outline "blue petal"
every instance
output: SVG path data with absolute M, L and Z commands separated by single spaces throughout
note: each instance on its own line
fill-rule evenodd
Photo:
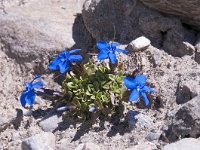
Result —
M 64 62 L 59 63 L 59 69 L 61 73 L 64 73 L 68 71 L 69 69 L 69 62 L 68 61 L 64 61 Z
M 131 101 L 137 102 L 139 98 L 139 91 L 135 89 L 134 89 L 131 94 L 129 98 L 130 101 L 133 102 Z
M 153 93 L 155 91 L 148 86 L 144 86 L 141 90 L 141 92 L 146 92 Z
M 69 61 L 72 62 L 79 62 L 83 60 L 81 59 L 83 59 L 81 55 L 72 55 L 69 57 Z
M 42 75 L 38 75 L 34 77 L 31 82 L 32 82 L 37 79 L 42 77 L 40 76 Z
M 141 87 L 145 85 L 147 79 L 145 75 L 137 75 L 135 78 L 135 82 L 139 84 Z
M 59 68 L 59 66 L 58 66 L 61 61 L 61 58 L 60 57 L 56 57 L 53 61 L 52 60 L 48 66 L 48 68 L 54 70 L 58 70 Z
M 71 54 L 76 53 L 82 50 L 80 49 L 75 49 L 68 52 Z
M 125 77 L 124 79 L 123 77 L 123 81 L 125 85 L 128 89 L 132 89 L 136 88 L 136 84 L 134 79 L 129 77 Z
M 141 92 L 142 96 L 143 96 L 143 100 L 144 100 L 146 106 L 150 105 L 149 104 L 149 101 L 146 94 L 143 92 Z
M 96 43 L 98 44 L 97 45 L 98 49 L 103 50 L 107 50 L 105 49 L 109 48 L 109 43 L 108 43 L 105 41 L 100 41 Z
M 97 59 L 100 60 L 107 59 L 108 57 L 108 53 L 107 53 L 103 51 L 102 51 L 98 54 Z
M 111 61 L 112 64 L 116 64 L 117 61 L 116 54 L 112 53 L 109 53 L 109 57 Z
M 129 50 L 125 50 L 117 48 L 116 51 L 120 53 L 120 52 L 125 53 L 129 52 L 127 51 Z
M 117 48 L 115 47 L 120 45 L 120 43 L 116 42 L 112 42 L 111 45 L 112 48 Z
M 33 84 L 32 85 L 33 90 L 35 88 L 42 88 L 43 87 L 43 83 L 40 81 L 37 82 Z
M 31 107 L 33 105 L 35 101 L 35 96 L 36 98 L 34 91 L 32 90 L 30 91 L 26 94 L 25 99 L 26 103 L 28 103 Z
M 27 92 L 25 91 L 23 91 L 21 97 L 20 96 L 20 101 L 22 106 L 25 107 L 26 103 L 26 99 L 25 99 L 27 95 Z

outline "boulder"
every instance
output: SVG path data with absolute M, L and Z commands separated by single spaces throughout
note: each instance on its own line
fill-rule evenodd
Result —
M 200 0 L 190 0 L 192 1 L 184 0 L 175 0 L 171 1 L 155 0 L 141 0 L 145 5 L 167 14 L 170 14 L 175 15 L 180 17 L 184 23 L 193 25 L 200 29 L 200 8 L 199 10 L 200 4 Z

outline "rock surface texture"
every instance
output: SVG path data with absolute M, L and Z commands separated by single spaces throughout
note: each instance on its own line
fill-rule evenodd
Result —
M 161 0 L 141 0 L 144 4 L 148 6 L 164 13 L 175 15 L 180 17 L 186 24 L 190 24 L 196 26 L 199 30 L 200 28 L 200 10 L 199 8 L 200 4 L 200 0 L 189 0 L 191 1 L 183 0 L 175 0 L 171 1 L 169 0 L 165 1 Z

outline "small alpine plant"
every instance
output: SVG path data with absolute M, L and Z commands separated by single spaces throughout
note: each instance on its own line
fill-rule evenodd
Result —
M 108 59 L 109 58 L 112 64 L 116 64 L 117 60 L 116 52 L 122 53 L 126 53 L 129 51 L 117 48 L 117 46 L 121 45 L 117 42 L 113 42 L 109 43 L 105 41 L 99 41 L 98 43 L 97 41 L 97 46 L 100 51 L 97 57 L 99 61 L 100 60 Z
M 145 105 L 147 106 L 149 105 L 149 101 L 147 97 L 146 92 L 152 93 L 153 92 L 154 92 L 150 87 L 146 85 L 146 81 L 147 79 L 145 75 L 138 75 L 134 78 L 127 77 L 123 78 L 123 81 L 125 85 L 128 89 L 132 90 L 131 94 L 129 98 L 130 102 L 138 102 L 140 94 L 142 95 Z
M 48 68 L 52 70 L 57 70 L 61 72 L 59 73 L 65 73 L 69 71 L 70 69 L 70 65 L 76 62 L 81 62 L 83 58 L 82 57 L 81 55 L 71 55 L 78 52 L 82 49 L 75 49 L 68 52 L 65 48 L 63 51 L 63 52 L 60 53 L 56 58 L 52 60 L 48 66 Z
M 27 103 L 30 107 L 31 106 L 34 104 L 36 96 L 36 92 L 35 89 L 39 89 L 43 87 L 43 83 L 41 81 L 35 82 L 34 81 L 42 77 L 40 76 L 36 76 L 31 82 L 27 82 L 25 85 L 25 89 L 26 88 L 22 93 L 21 98 L 20 96 L 20 101 L 22 106 L 25 107 Z
M 134 78 L 124 77 L 124 72 L 123 74 L 124 67 L 123 63 L 117 63 L 117 59 L 116 52 L 122 53 L 126 53 L 129 51 L 117 47 L 120 45 L 118 42 L 112 42 L 100 41 L 96 43 L 99 50 L 100 50 L 97 59 L 100 60 L 109 59 L 111 67 L 107 66 L 102 63 L 97 63 L 93 58 L 89 59 L 89 62 L 85 64 L 76 65 L 70 70 L 71 65 L 73 65 L 83 60 L 83 56 L 74 53 L 80 52 L 81 49 L 76 49 L 68 51 L 65 49 L 55 58 L 52 60 L 48 66 L 48 68 L 54 70 L 58 70 L 61 74 L 66 73 L 66 78 L 63 82 L 63 88 L 65 93 L 62 99 L 64 103 L 66 105 L 56 110 L 63 111 L 70 110 L 74 116 L 78 116 L 84 118 L 94 113 L 98 114 L 102 114 L 106 115 L 111 114 L 122 106 L 126 100 L 126 88 L 132 90 L 129 100 L 132 102 L 138 102 L 140 95 L 142 95 L 145 105 L 147 106 L 149 105 L 149 101 L 147 97 L 146 92 L 152 93 L 153 91 L 150 87 L 145 84 L 147 79 L 145 75 L 138 75 Z M 32 106 L 35 101 L 37 89 L 42 88 L 44 84 L 40 81 L 35 82 L 35 80 L 40 79 L 42 76 L 36 76 L 32 81 L 26 83 L 26 89 L 22 93 L 20 100 L 23 107 L 27 105 Z

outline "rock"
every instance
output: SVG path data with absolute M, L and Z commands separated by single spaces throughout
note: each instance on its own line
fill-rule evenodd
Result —
M 164 13 L 175 15 L 180 17 L 184 23 L 193 25 L 200 29 L 199 27 L 200 25 L 200 8 L 199 10 L 200 4 L 200 0 L 193 1 L 181 0 L 183 1 L 176 0 L 172 1 L 154 0 L 141 0 L 144 4 L 148 6 Z
M 58 115 L 52 115 L 54 116 L 46 117 L 46 119 L 42 120 L 39 124 L 39 125 L 43 130 L 47 132 L 51 132 L 58 128 L 59 124 L 62 120 L 62 118 L 57 116 Z
M 128 120 L 129 126 L 135 126 L 141 129 L 147 128 L 151 128 L 151 127 L 153 123 L 152 119 L 150 117 L 136 111 L 132 111 L 132 110 L 128 112 Z
M 179 83 L 177 87 L 176 96 L 176 100 L 177 104 L 183 104 L 189 101 L 193 98 L 199 94 L 200 94 L 200 87 L 198 83 L 196 82 L 197 83 L 192 83 L 194 82 L 190 79 L 185 80 L 180 82 Z M 195 77 L 196 78 L 194 79 L 198 81 L 196 77 Z M 195 74 L 194 74 L 194 76 L 197 76 Z
M 200 64 L 200 32 L 198 35 L 197 41 L 195 46 L 196 50 L 195 57 L 195 61 Z
M 45 132 L 38 134 L 26 139 L 22 142 L 22 147 L 21 145 L 22 150 L 54 150 L 55 148 L 55 137 L 53 133 L 48 132 Z
M 188 138 L 184 138 L 186 139 L 183 139 L 174 143 L 169 144 L 165 146 L 164 146 L 163 150 L 199 150 L 200 144 L 200 139 Z
M 75 149 L 76 150 L 100 150 L 100 147 L 97 145 L 93 143 L 89 142 L 87 143 L 83 143 L 78 145 Z
M 176 135 L 178 137 L 193 137 L 195 138 L 199 136 L 200 134 L 200 106 L 199 108 L 200 102 L 200 95 L 197 96 L 188 102 L 183 105 L 177 112 L 174 117 L 173 122 L 171 126 L 172 133 Z
M 51 1 L 45 0 L 41 2 L 38 0 L 27 0 L 26 2 L 20 3 L 18 0 L 8 1 L 3 0 L 0 6 L 2 5 L 4 11 L 0 10 L 0 47 L 10 58 L 14 58 L 19 63 L 25 65 L 29 68 L 34 68 L 38 67 L 37 71 L 41 70 L 43 71 L 45 70 L 39 62 L 49 62 L 49 57 L 56 51 L 60 51 L 65 48 L 72 48 L 73 46 L 77 46 L 80 48 L 87 48 L 81 43 L 79 43 L 79 39 L 82 42 L 83 40 L 87 41 L 87 46 L 89 45 L 91 39 L 88 33 L 83 24 L 82 17 L 76 14 L 81 12 L 84 0 L 80 0 L 76 1 L 72 0 L 56 1 Z M 87 38 L 81 36 L 88 36 Z M 86 40 L 90 38 L 89 42 Z M 40 5 L 37 4 L 40 3 Z
M 119 0 L 86 0 L 82 13 L 84 22 L 86 27 L 91 34 L 94 39 L 99 40 L 105 40 L 112 41 L 115 34 L 115 40 L 123 44 L 129 43 L 134 39 L 141 36 L 144 36 L 150 39 L 152 45 L 158 48 L 163 49 L 171 55 L 181 57 L 185 55 L 192 55 L 194 54 L 192 45 L 194 45 L 196 39 L 195 32 L 184 27 L 179 19 L 175 17 L 165 16 L 158 12 L 144 6 L 140 1 L 134 0 L 121 1 Z
M 150 40 L 143 36 L 140 37 L 134 40 L 130 43 L 129 44 L 127 50 L 128 48 L 129 52 L 133 51 L 134 52 L 144 50 L 148 47 L 149 47 L 151 43 Z
M 146 138 L 148 141 L 159 140 L 161 133 L 159 133 L 149 132 L 146 137 Z

